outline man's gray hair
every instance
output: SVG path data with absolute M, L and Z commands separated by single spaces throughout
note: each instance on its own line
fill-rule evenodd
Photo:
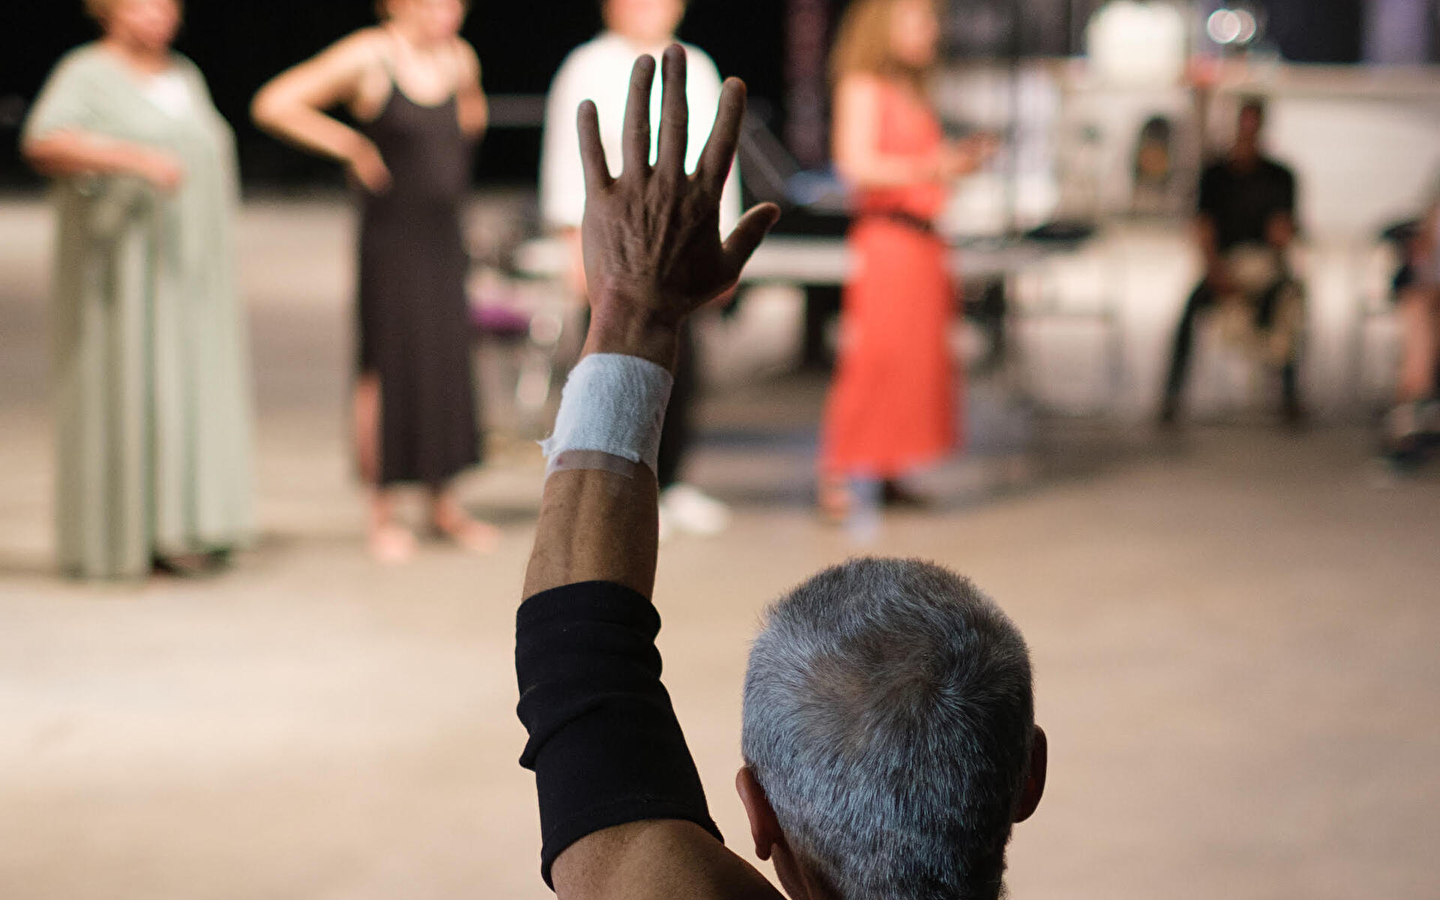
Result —
M 971 582 L 935 565 L 916 560 L 858 559 L 820 573 L 772 605 L 751 651 L 744 696 L 743 753 L 775 812 L 792 849 L 845 900 L 991 900 L 1001 895 L 1006 843 L 1028 770 L 1034 730 L 1032 680 L 1027 646 L 1015 625 Z

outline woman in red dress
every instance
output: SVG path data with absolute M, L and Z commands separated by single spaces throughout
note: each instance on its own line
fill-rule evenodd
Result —
M 959 144 L 947 142 L 924 88 L 936 57 L 940 31 L 934 0 L 856 0 L 842 22 L 832 62 L 835 85 L 833 153 L 837 169 L 852 191 L 855 220 L 848 241 L 854 268 L 844 293 L 839 358 L 823 424 L 820 465 L 822 513 L 834 520 L 843 520 L 852 504 L 854 490 L 873 489 L 941 459 L 958 444 L 956 400 L 960 387 L 949 349 L 948 328 L 955 310 L 955 289 L 947 269 L 947 247 L 933 226 L 947 199 L 949 183 L 978 167 L 994 150 L 988 137 Z

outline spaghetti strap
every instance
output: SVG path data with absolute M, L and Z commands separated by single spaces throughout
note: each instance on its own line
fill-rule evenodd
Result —
M 383 29 L 390 52 L 381 52 L 379 56 L 380 62 L 390 82 L 390 100 L 397 94 L 413 105 L 428 108 L 436 108 L 444 106 L 457 97 L 461 85 L 457 78 L 444 97 L 432 103 L 423 103 L 417 100 L 406 90 L 399 77 L 396 58 L 400 45 L 400 39 L 388 29 Z
M 395 54 L 398 48 L 398 39 L 389 29 L 382 26 L 382 31 L 385 37 L 384 47 L 377 47 L 377 56 L 381 67 L 389 80 L 392 94 L 398 90 L 400 85 L 395 60 Z

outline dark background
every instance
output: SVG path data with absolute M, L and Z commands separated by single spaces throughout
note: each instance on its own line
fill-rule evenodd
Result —
M 219 109 L 236 128 L 246 186 L 270 187 L 342 182 L 336 165 L 291 150 L 252 129 L 247 111 L 250 98 L 265 80 L 355 29 L 375 23 L 371 0 L 190 0 L 177 48 L 195 60 L 206 76 Z M 481 57 L 486 91 L 492 94 L 542 94 L 567 53 L 600 30 L 596 0 L 476 0 L 463 32 Z M 11 186 L 35 182 L 19 162 L 16 151 L 17 130 L 25 108 L 60 55 L 97 34 L 94 24 L 85 17 L 79 0 L 0 0 L 0 181 Z M 680 35 L 704 47 L 724 74 L 745 77 L 762 107 L 774 107 L 783 90 L 783 0 L 694 0 Z M 481 151 L 477 177 L 491 183 L 534 180 L 538 160 L 540 132 L 533 128 L 492 130 Z
M 270 190 L 342 182 L 336 165 L 294 151 L 253 130 L 246 111 L 253 92 L 269 77 L 355 29 L 374 22 L 372 0 L 191 0 L 178 46 L 204 70 L 220 111 L 236 126 L 246 187 Z M 597 0 L 476 0 L 464 31 L 485 65 L 485 88 L 493 95 L 542 95 L 564 56 L 600 28 Z M 95 35 L 95 27 L 82 13 L 81 0 L 0 0 L 0 186 L 31 186 L 38 182 L 19 162 L 16 150 L 17 131 L 27 105 L 57 57 Z M 680 35 L 709 51 L 723 74 L 744 77 L 750 84 L 755 108 L 783 134 L 787 0 L 693 0 Z M 956 56 L 1003 55 L 1015 51 L 1051 55 L 1079 52 L 1084 23 L 1100 0 L 952 0 L 950 48 Z M 1312 62 L 1353 62 L 1359 59 L 1363 30 L 1363 0 L 1267 0 L 1270 38 L 1287 59 Z M 534 180 L 541 136 L 536 128 L 494 128 L 480 151 L 478 178 L 483 183 L 522 183 Z

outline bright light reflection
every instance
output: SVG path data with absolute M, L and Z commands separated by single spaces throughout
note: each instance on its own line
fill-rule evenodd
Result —
M 1245 28 L 1240 15 L 1235 11 L 1224 7 L 1214 12 L 1207 21 L 1206 31 L 1209 36 L 1216 44 L 1227 45 L 1237 42 Z M 1254 25 L 1253 16 L 1250 23 Z

